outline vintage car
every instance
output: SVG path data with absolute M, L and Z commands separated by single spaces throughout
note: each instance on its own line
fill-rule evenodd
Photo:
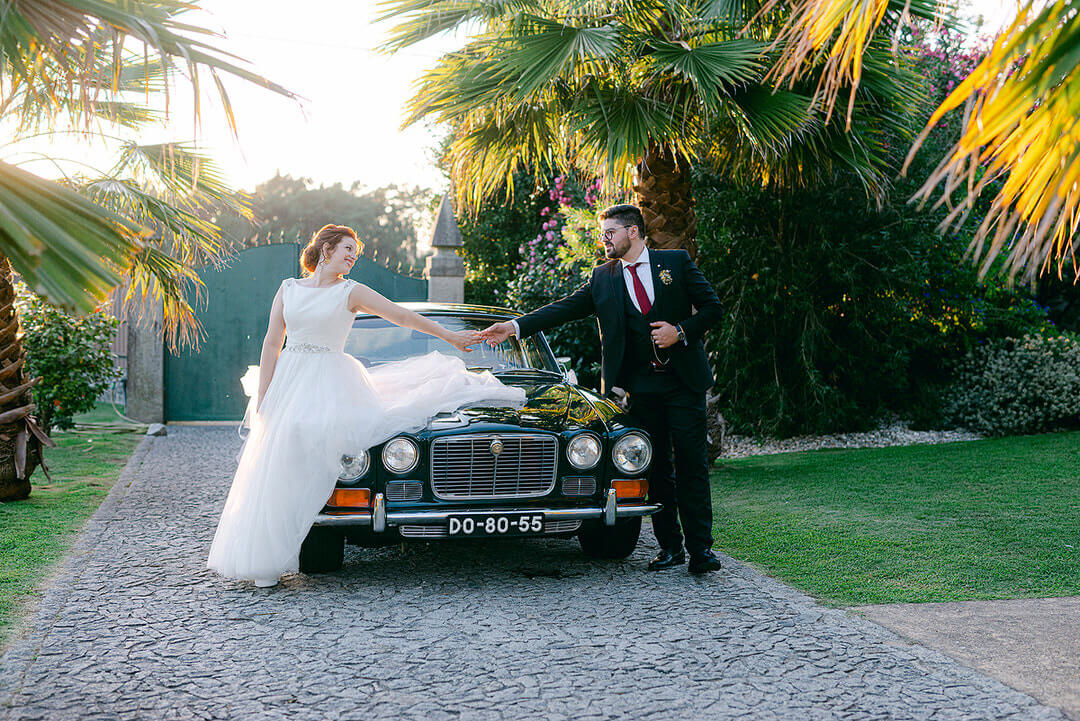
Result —
M 497 403 L 477 405 L 438 415 L 420 432 L 399 435 L 366 451 L 343 457 L 338 483 L 304 542 L 299 556 L 303 572 L 328 572 L 341 568 L 345 541 L 363 546 L 388 545 L 410 539 L 444 539 L 577 534 L 583 552 L 593 557 L 626 558 L 637 544 L 642 518 L 660 508 L 647 502 L 647 474 L 652 454 L 650 439 L 616 404 L 576 384 L 574 376 L 554 356 L 542 333 L 523 340 L 513 336 L 495 348 L 482 343 L 466 354 L 438 338 L 394 325 L 377 316 L 358 314 L 344 349 L 368 367 L 437 351 L 462 358 L 471 370 L 493 372 L 502 382 L 525 388 L 528 401 L 522 409 Z M 505 309 L 475 305 L 406 303 L 407 307 L 452 329 L 479 329 L 517 315 Z

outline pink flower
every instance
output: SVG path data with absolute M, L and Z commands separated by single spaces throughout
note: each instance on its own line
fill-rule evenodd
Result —
M 545 235 L 546 239 L 550 241 L 554 240 L 555 235 L 554 232 L 553 232 L 549 230 Z

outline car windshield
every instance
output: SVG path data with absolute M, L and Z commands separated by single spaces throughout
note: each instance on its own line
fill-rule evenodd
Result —
M 462 358 L 468 368 L 507 373 L 537 371 L 559 373 L 558 365 L 548 347 L 538 334 L 522 340 L 512 336 L 494 348 L 484 342 L 471 347 L 473 352 L 462 352 L 447 342 L 428 334 L 395 325 L 379 317 L 363 317 L 355 320 L 346 342 L 345 351 L 358 359 L 367 367 L 426 354 L 433 351 Z M 501 319 L 492 318 L 460 317 L 445 315 L 431 315 L 432 319 L 450 330 L 481 330 Z

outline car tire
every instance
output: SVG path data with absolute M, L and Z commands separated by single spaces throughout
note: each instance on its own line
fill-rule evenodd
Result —
M 341 570 L 343 563 L 345 539 L 343 532 L 339 529 L 317 526 L 313 526 L 302 544 L 299 555 L 299 570 L 304 573 L 325 573 Z
M 599 521 L 585 521 L 577 535 L 580 545 L 585 555 L 595 558 L 618 559 L 625 559 L 636 549 L 641 527 L 641 516 L 617 520 L 614 526 L 608 526 Z

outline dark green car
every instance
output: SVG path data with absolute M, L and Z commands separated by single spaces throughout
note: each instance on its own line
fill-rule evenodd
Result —
M 617 405 L 578 385 L 553 355 L 542 333 L 523 340 L 513 337 L 495 348 L 482 343 L 466 354 L 435 337 L 393 325 L 378 316 L 358 315 L 344 349 L 369 367 L 436 351 L 461 357 L 472 370 L 490 370 L 504 383 L 525 389 L 528 400 L 523 409 L 492 404 L 469 407 L 435 417 L 422 432 L 399 435 L 355 457 L 344 457 L 337 486 L 304 542 L 299 558 L 302 572 L 329 572 L 341 568 L 345 541 L 368 547 L 414 539 L 443 539 L 576 534 L 585 553 L 594 557 L 625 558 L 637 545 L 642 517 L 660 508 L 647 502 L 647 475 L 652 453 L 650 439 Z M 481 329 L 517 315 L 505 309 L 471 305 L 405 303 L 407 307 L 451 329 Z

